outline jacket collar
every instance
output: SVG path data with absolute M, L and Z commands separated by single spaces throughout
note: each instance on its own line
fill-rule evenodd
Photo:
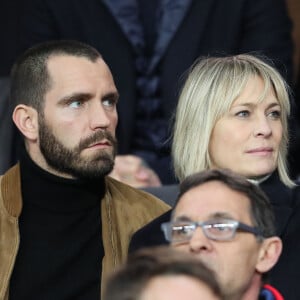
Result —
M 9 214 L 14 217 L 18 218 L 20 215 L 22 208 L 22 200 L 20 196 L 21 194 L 22 196 L 21 189 L 20 167 L 19 163 L 7 171 L 3 177 L 1 184 L 1 188 L 3 196 L 3 202 L 6 209 Z
M 171 41 L 185 17 L 192 3 L 192 0 L 162 0 L 159 6 L 159 10 L 157 22 L 158 26 L 158 34 L 156 44 L 155 42 L 154 54 L 151 59 L 150 63 L 148 67 L 147 73 L 151 73 L 155 69 Z M 142 25 L 139 19 L 139 5 L 137 0 L 130 0 L 126 1 L 118 0 L 110 1 L 112 0 L 103 0 L 104 4 L 106 5 L 120 27 L 127 39 L 130 43 L 137 54 L 142 55 L 145 44 L 144 35 Z

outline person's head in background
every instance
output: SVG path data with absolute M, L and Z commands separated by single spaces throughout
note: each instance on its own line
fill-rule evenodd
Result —
M 244 177 L 236 174 L 229 170 L 213 169 L 188 176 L 180 185 L 180 191 L 177 202 L 172 215 L 171 222 L 162 224 L 162 228 L 166 238 L 174 248 L 192 254 L 214 271 L 218 278 L 225 299 L 236 300 L 246 299 L 251 300 L 257 299 L 268 271 L 275 265 L 282 251 L 282 243 L 280 238 L 275 236 L 274 217 L 272 209 L 268 199 L 258 186 L 250 182 Z
M 191 69 L 180 96 L 176 112 L 173 139 L 172 152 L 175 172 L 180 181 L 190 174 L 212 168 L 228 168 L 250 179 L 261 179 L 277 169 L 281 180 L 286 186 L 294 186 L 287 173 L 288 119 L 290 111 L 288 88 L 284 80 L 276 70 L 262 60 L 250 55 L 237 55 L 228 57 L 210 57 L 197 60 Z
M 180 300 L 184 299 L 195 300 L 201 299 L 210 300 L 219 300 L 223 299 L 221 295 L 219 286 L 214 273 L 209 269 L 200 261 L 189 254 L 182 253 L 166 246 L 149 249 L 145 248 L 138 251 L 129 256 L 127 263 L 114 273 L 109 280 L 104 295 L 104 300 Z
M 14 106 L 13 120 L 19 130 L 23 135 L 27 151 L 34 162 L 44 169 L 54 174 L 70 178 L 96 178 L 106 176 L 113 168 L 116 149 L 115 131 L 118 119 L 116 108 L 118 93 L 113 80 L 112 74 L 99 53 L 91 46 L 75 41 L 65 41 L 61 40 L 39 44 L 26 51 L 16 62 L 12 70 L 11 81 L 11 100 Z

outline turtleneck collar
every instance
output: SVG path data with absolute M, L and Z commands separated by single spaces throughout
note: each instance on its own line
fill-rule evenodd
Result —
M 56 212 L 66 213 L 70 213 L 78 211 L 86 210 L 99 205 L 99 201 L 103 198 L 105 191 L 105 184 L 104 178 L 95 180 L 71 179 L 60 177 L 52 174 L 46 171 L 33 162 L 26 151 L 24 150 L 21 155 L 20 165 L 21 171 L 21 175 L 22 195 L 24 203 L 28 202 L 39 207 Z
M 267 180 L 272 174 L 271 172 L 271 174 L 267 174 L 267 175 L 262 177 L 253 179 L 254 178 L 248 178 L 247 180 L 253 184 L 258 185 L 259 185 L 263 182 Z

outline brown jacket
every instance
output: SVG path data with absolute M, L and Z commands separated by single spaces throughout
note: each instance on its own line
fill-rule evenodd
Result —
M 164 212 L 170 209 L 168 205 L 151 195 L 126 185 L 107 176 L 106 181 L 106 193 L 101 203 L 102 235 L 104 250 L 104 257 L 102 263 L 102 282 L 101 286 L 103 286 L 107 276 L 112 270 L 126 259 L 130 238 L 135 231 L 150 221 Z M 19 165 L 14 165 L 7 173 L 0 177 L 0 300 L 8 300 L 9 288 L 9 282 L 13 269 L 19 245 L 20 240 L 18 224 L 18 219 L 22 210 L 22 205 L 20 173 Z

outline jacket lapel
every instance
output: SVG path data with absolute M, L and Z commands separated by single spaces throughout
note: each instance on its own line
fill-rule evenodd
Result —
M 171 40 L 176 33 L 183 20 L 187 13 L 191 5 L 192 0 L 163 0 L 161 4 L 159 14 L 158 25 L 157 42 L 156 40 L 154 55 L 150 63 L 148 72 L 150 73 L 153 71 L 164 54 Z
M 10 169 L 5 175 L 0 178 L 1 189 L 0 200 L 0 266 L 0 299 L 7 299 L 8 295 L 9 280 L 11 276 L 19 245 L 20 238 L 19 240 L 18 218 L 21 212 L 22 204 L 21 193 L 20 174 L 19 165 L 17 165 Z
M 157 38 L 154 54 L 150 62 L 147 72 L 149 74 L 154 70 L 164 55 L 173 38 L 183 21 L 188 15 L 193 6 L 197 6 L 197 11 L 195 31 L 194 33 L 190 32 L 187 34 L 196 36 L 199 38 L 205 28 L 205 24 L 209 15 L 209 12 L 215 0 L 207 0 L 203 1 L 193 0 L 162 0 L 158 15 Z M 145 45 L 143 29 L 139 19 L 140 18 L 139 13 L 137 0 L 121 1 L 123 0 L 103 0 L 103 2 L 108 8 L 129 42 L 132 46 L 136 53 L 141 54 Z
M 160 23 L 157 41 L 155 47 L 155 54 L 151 60 L 148 72 L 151 73 L 159 63 L 167 51 L 168 47 L 172 46 L 172 40 L 180 28 L 186 35 L 189 35 L 188 39 L 189 43 L 188 47 L 193 47 L 199 43 L 194 43 L 195 38 L 198 42 L 201 38 L 202 34 L 206 27 L 205 25 L 209 18 L 209 14 L 214 5 L 215 0 L 207 0 L 203 1 L 197 0 L 162 0 L 162 5 L 160 15 Z M 188 31 L 184 30 L 184 21 L 186 18 L 190 18 L 191 14 L 195 20 L 193 31 L 189 30 Z

